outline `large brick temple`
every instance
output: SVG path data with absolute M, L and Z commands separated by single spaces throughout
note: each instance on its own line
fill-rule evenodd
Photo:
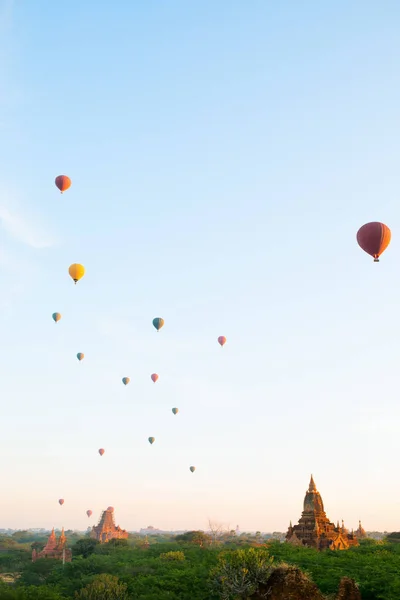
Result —
M 103 512 L 100 520 L 98 525 L 93 527 L 89 537 L 96 539 L 101 543 L 109 542 L 112 539 L 128 539 L 128 532 L 115 525 L 114 516 L 114 508 L 110 506 Z
M 311 476 L 309 487 L 305 495 L 304 502 L 303 511 L 297 525 L 293 526 L 291 522 L 286 535 L 286 541 L 295 545 L 302 545 L 315 548 L 319 550 L 327 549 L 336 550 L 342 550 L 359 545 L 357 537 L 365 537 L 365 533 L 359 521 L 359 527 L 356 533 L 348 531 L 344 526 L 343 520 L 341 528 L 338 521 L 336 526 L 327 518 L 321 496 L 317 489 L 312 474 Z
M 41 558 L 49 558 L 62 560 L 65 562 L 71 562 L 72 558 L 72 553 L 70 549 L 66 547 L 67 540 L 63 528 L 60 537 L 57 539 L 56 537 L 54 527 L 44 548 L 40 552 L 34 549 L 32 553 L 32 561 L 34 562 Z

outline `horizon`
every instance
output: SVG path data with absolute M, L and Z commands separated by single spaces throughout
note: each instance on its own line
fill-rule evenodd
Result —
M 80 2 L 23 4 L 0 0 L 0 165 L 0 298 L 2 431 L 2 477 L 8 486 L 0 501 L 5 526 L 63 523 L 66 529 L 84 527 L 88 508 L 96 514 L 109 505 L 115 506 L 119 524 L 129 531 L 154 521 L 164 529 L 202 529 L 208 518 L 250 531 L 283 531 L 299 518 L 311 471 L 329 518 L 355 528 L 360 519 L 367 531 L 399 531 L 400 482 L 395 478 L 400 410 L 397 395 L 399 277 L 399 112 L 400 88 L 396 66 L 400 57 L 399 4 L 390 0 L 386 10 L 372 2 L 340 0 L 329 6 L 310 0 L 300 5 L 292 0 L 276 6 L 257 0 L 250 7 L 237 0 L 194 3 L 172 0 L 167 5 L 97 2 L 95 7 Z M 392 242 L 377 265 L 357 244 L 356 233 L 363 224 L 378 219 L 392 230 Z M 67 271 L 72 262 L 85 265 L 86 274 L 75 286 Z M 53 182 L 61 173 L 70 177 L 73 185 L 61 195 Z M 158 334 L 151 323 L 158 316 L 166 322 Z M 54 311 L 63 315 L 58 324 L 52 321 Z M 222 349 L 217 341 L 219 335 L 228 338 Z

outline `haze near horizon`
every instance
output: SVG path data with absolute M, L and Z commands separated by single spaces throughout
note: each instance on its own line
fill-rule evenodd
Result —
M 97 517 L 109 504 L 115 507 L 116 521 L 128 531 L 151 525 L 164 529 L 206 529 L 208 517 L 246 530 L 283 531 L 299 518 L 311 471 L 330 519 L 356 528 L 360 517 L 366 530 L 399 530 L 400 485 L 396 473 L 399 404 L 397 400 L 400 212 L 398 199 L 400 6 L 392 0 L 379 5 L 373 1 L 280 3 L 227 1 L 119 3 L 93 2 L 22 3 L 0 0 L 0 232 L 1 330 L 2 476 L 6 490 L 0 499 L 1 527 L 61 527 L 82 529 L 95 521 L 86 519 L 87 508 Z M 378 265 L 357 246 L 356 232 L 365 222 L 378 220 L 392 228 L 392 242 Z M 70 263 L 83 263 L 87 275 L 75 286 L 67 274 Z M 72 178 L 72 187 L 60 196 L 53 179 L 62 173 Z M 157 334 L 151 319 L 163 316 L 165 327 Z M 222 350 L 216 340 L 220 334 L 228 338 Z M 57 325 L 51 319 L 54 311 L 63 314 Z M 160 375 L 156 385 L 149 378 L 154 371 Z M 132 379 L 127 387 L 120 382 L 125 375 Z

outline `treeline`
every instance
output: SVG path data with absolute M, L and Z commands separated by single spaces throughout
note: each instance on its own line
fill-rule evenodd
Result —
M 346 587 L 343 578 L 356 581 L 363 600 L 400 600 L 400 534 L 392 534 L 384 541 L 364 540 L 359 547 L 340 552 L 320 552 L 277 542 L 252 539 L 246 546 L 241 538 L 217 539 L 203 532 L 197 531 L 176 536 L 173 540 L 160 542 L 148 536 L 149 546 L 143 537 L 134 536 L 127 540 L 115 540 L 103 545 L 86 537 L 69 534 L 68 545 L 73 550 L 73 561 L 63 566 L 59 560 L 44 559 L 31 563 L 31 545 L 40 546 L 46 542 L 48 536 L 37 536 L 28 542 L 21 534 L 19 541 L 7 536 L 0 538 L 0 600 L 165 600 L 231 600 L 249 598 L 261 598 L 261 591 L 266 592 L 274 580 L 277 590 L 283 590 L 290 580 L 299 592 L 301 586 L 307 586 L 307 600 L 327 598 L 356 598 L 354 588 L 351 596 L 337 596 L 341 580 L 343 592 Z M 273 599 L 284 600 L 276 591 Z M 292 596 L 301 600 L 302 596 Z

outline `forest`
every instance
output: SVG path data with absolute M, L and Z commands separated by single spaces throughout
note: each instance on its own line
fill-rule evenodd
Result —
M 391 534 L 381 541 L 362 539 L 359 546 L 346 551 L 330 551 L 320 552 L 304 547 L 297 547 L 272 539 L 260 539 L 260 535 L 216 540 L 200 530 L 175 536 L 149 536 L 148 541 L 138 535 L 130 534 L 129 540 L 113 540 L 103 545 L 82 534 L 67 532 L 68 546 L 72 549 L 73 561 L 63 565 L 61 561 L 47 558 L 32 562 L 32 549 L 42 549 L 48 537 L 24 531 L 0 538 L 0 600 L 165 600 L 234 600 L 265 597 L 274 600 L 285 600 L 282 584 L 277 585 L 275 593 L 265 596 L 269 583 L 283 573 L 288 581 L 291 577 L 296 591 L 289 597 L 298 600 L 341 599 L 346 600 L 400 600 L 400 534 Z M 339 591 L 342 578 L 349 578 L 357 584 L 359 592 L 345 592 L 346 585 Z

